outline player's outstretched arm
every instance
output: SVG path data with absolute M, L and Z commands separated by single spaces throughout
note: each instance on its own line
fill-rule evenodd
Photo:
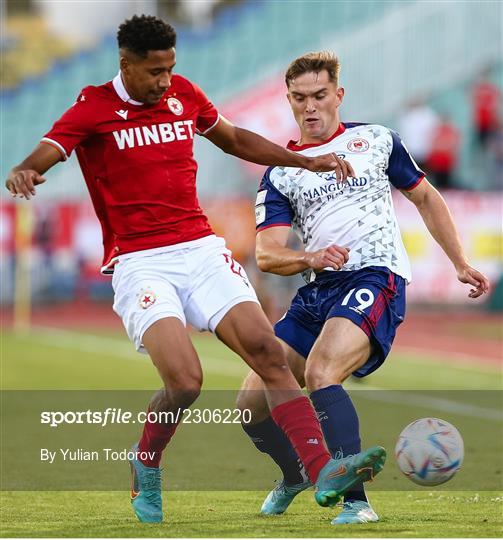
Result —
M 430 233 L 452 262 L 456 270 L 458 279 L 463 283 L 467 283 L 473 286 L 468 296 L 475 299 L 489 290 L 489 279 L 480 272 L 470 266 L 464 253 L 460 240 L 459 235 L 451 214 L 443 197 L 425 178 L 418 186 L 409 191 L 401 190 L 404 195 L 415 204 Z
M 262 165 L 276 166 L 287 166 L 303 168 L 313 171 L 323 172 L 334 171 L 339 181 L 355 174 L 350 164 L 333 153 L 315 157 L 307 157 L 284 148 L 251 131 L 235 126 L 222 116 L 219 122 L 204 136 L 225 152 L 245 160 Z
M 286 247 L 290 230 L 290 227 L 282 226 L 268 228 L 258 232 L 256 240 L 256 258 L 258 267 L 261 271 L 286 276 L 295 274 L 311 268 L 316 271 L 320 271 L 326 268 L 340 269 L 349 260 L 349 249 L 334 245 L 314 252 L 297 251 Z
M 61 154 L 57 149 L 48 144 L 40 143 L 30 155 L 20 164 L 12 169 L 9 174 L 5 183 L 6 187 L 13 197 L 23 197 L 28 200 L 36 194 L 35 186 L 42 184 L 46 180 L 42 175 L 54 165 L 61 160 Z

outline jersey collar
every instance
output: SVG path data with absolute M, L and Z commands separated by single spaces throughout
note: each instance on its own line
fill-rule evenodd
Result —
M 121 75 L 120 70 L 119 72 L 112 82 L 115 90 L 118 95 L 124 102 L 129 103 L 133 105 L 144 105 L 143 103 L 135 100 L 130 97 L 125 87 Z
M 290 140 L 287 146 L 288 149 L 294 151 L 298 151 L 323 145 L 331 141 L 336 137 L 340 135 L 344 132 L 346 128 L 344 124 L 341 121 L 335 133 L 327 139 L 319 143 L 315 143 L 299 145 L 298 146 L 297 141 Z

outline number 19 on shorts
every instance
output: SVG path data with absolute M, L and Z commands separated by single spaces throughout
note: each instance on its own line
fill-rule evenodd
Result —
M 350 307 L 359 311 L 363 311 L 374 303 L 375 299 L 374 293 L 370 289 L 366 288 L 356 289 L 358 288 L 354 288 L 350 290 L 341 303 L 341 306 L 347 306 L 351 302 L 352 305 Z M 359 304 L 353 305 L 355 301 Z

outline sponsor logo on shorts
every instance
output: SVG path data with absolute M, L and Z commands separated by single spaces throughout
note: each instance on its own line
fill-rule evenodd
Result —
M 141 291 L 140 295 L 139 296 L 139 304 L 141 308 L 146 309 L 153 305 L 156 301 L 156 296 L 154 292 L 152 291 L 146 290 L 148 291 Z

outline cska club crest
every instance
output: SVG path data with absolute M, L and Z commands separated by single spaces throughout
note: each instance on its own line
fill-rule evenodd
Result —
M 167 103 L 168 107 L 172 113 L 178 116 L 180 116 L 183 112 L 183 106 L 177 98 L 171 97 L 167 99 Z
M 156 299 L 156 294 L 152 291 L 147 290 L 145 291 L 141 291 L 139 297 L 139 304 L 142 309 L 146 309 L 155 303 Z

